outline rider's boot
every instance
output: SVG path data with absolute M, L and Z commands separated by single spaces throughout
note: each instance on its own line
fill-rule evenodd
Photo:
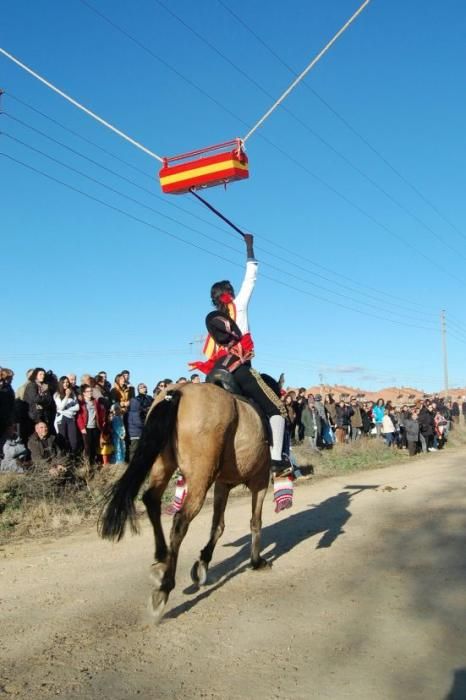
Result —
M 274 477 L 281 477 L 292 473 L 293 469 L 291 464 L 288 460 L 284 459 L 283 452 L 283 445 L 285 429 L 285 419 L 280 415 L 274 415 L 269 418 L 272 434 L 273 444 L 271 447 L 271 460 L 272 472 Z

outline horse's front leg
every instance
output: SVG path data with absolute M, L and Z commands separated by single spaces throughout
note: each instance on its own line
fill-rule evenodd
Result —
M 225 525 L 224 515 L 231 487 L 230 485 L 217 481 L 216 480 L 214 490 L 213 518 L 211 527 L 210 538 L 207 544 L 201 551 L 199 559 L 195 562 L 191 570 L 191 577 L 193 582 L 198 585 L 204 585 L 207 580 L 208 567 L 212 558 L 214 549 L 219 539 L 222 535 L 224 531 Z
M 251 565 L 254 570 L 272 566 L 267 560 L 260 556 L 261 546 L 262 511 L 264 501 L 267 490 L 267 485 L 263 488 L 258 490 L 252 490 L 252 517 L 250 523 L 252 539 L 251 544 Z

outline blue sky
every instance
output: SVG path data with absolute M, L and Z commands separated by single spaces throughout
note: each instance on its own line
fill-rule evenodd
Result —
M 258 368 L 276 375 L 285 370 L 288 384 L 310 385 L 319 382 L 343 382 L 368 388 L 412 384 L 430 391 L 443 387 L 439 311 L 447 310 L 450 385 L 465 385 L 466 314 L 464 309 L 466 246 L 464 176 L 466 104 L 464 93 L 466 6 L 458 0 L 435 3 L 374 0 L 356 22 L 247 144 L 251 173 L 249 181 L 207 191 L 206 198 L 255 236 L 261 268 L 250 312 Z M 241 241 L 190 197 L 162 196 L 157 178 L 159 164 L 83 114 L 0 55 L 0 86 L 4 88 L 1 143 L 0 169 L 4 253 L 0 286 L 9 311 L 3 325 L 0 365 L 11 366 L 20 377 L 29 366 L 42 365 L 60 373 L 132 370 L 133 380 L 154 384 L 159 377 L 187 375 L 186 361 L 199 357 L 211 282 L 228 277 L 239 287 L 244 257 Z M 245 134 L 294 78 L 284 64 L 299 73 L 359 5 L 351 0 L 301 2 L 209 0 L 196 2 L 88 0 L 101 16 L 80 0 L 31 2 L 24 0 L 3 0 L 0 45 L 91 109 L 157 153 L 171 155 Z M 31 127 L 77 151 L 81 156 L 46 138 Z M 49 178 L 55 178 L 95 198 L 91 199 Z M 229 5 L 242 23 L 224 8 Z

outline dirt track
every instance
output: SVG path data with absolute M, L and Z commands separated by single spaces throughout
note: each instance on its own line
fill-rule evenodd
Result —
M 181 550 L 176 589 L 169 601 L 165 618 L 157 628 L 152 625 L 145 608 L 151 588 L 148 573 L 152 555 L 152 535 L 146 523 L 141 537 L 128 537 L 117 546 L 99 540 L 93 530 L 59 540 L 4 547 L 1 551 L 1 622 L 2 694 L 30 699 L 55 697 L 124 700 L 132 698 L 211 698 L 232 699 L 306 698 L 376 700 L 457 700 L 466 698 L 466 565 L 465 454 L 445 452 L 404 465 L 301 485 L 296 491 L 295 509 L 277 517 L 267 496 L 263 536 L 266 557 L 274 561 L 272 570 L 257 573 L 247 569 L 249 499 L 233 499 L 227 510 L 227 528 L 214 556 L 209 585 L 197 592 L 191 585 L 188 572 L 207 536 L 211 511 L 208 506 L 194 522 Z

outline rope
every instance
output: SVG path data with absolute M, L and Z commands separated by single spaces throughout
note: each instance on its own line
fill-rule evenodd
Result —
M 246 142 L 250 137 L 265 121 L 286 98 L 298 84 L 310 71 L 327 52 L 331 47 L 348 28 L 365 8 L 369 4 L 370 0 L 365 0 L 359 8 L 316 56 L 306 68 L 302 71 L 288 88 L 277 100 L 261 118 L 250 130 L 242 140 Z
M 59 95 L 79 109 L 136 147 L 158 161 L 163 162 L 163 158 L 153 152 L 99 116 L 58 88 L 8 52 L 0 46 L 0 53 Z
M 244 232 L 239 228 L 212 205 L 199 195 L 191 187 L 190 193 L 194 196 L 200 201 L 210 210 L 226 223 L 244 238 Z

